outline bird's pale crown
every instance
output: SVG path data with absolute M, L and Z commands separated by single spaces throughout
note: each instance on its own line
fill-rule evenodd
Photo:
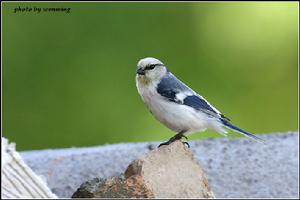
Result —
M 159 64 L 163 65 L 163 63 L 159 60 L 155 58 L 151 57 L 148 57 L 144 58 L 140 60 L 139 61 L 137 65 L 138 69 L 141 68 L 143 68 L 150 65 L 154 65 Z

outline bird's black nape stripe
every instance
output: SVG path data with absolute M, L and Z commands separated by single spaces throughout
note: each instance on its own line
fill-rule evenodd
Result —
M 163 66 L 163 64 L 151 64 L 147 66 L 146 66 L 144 70 L 151 70 L 155 68 L 157 66 Z

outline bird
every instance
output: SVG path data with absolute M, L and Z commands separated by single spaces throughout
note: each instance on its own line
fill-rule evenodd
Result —
M 139 94 L 147 107 L 157 120 L 176 133 L 176 134 L 167 141 L 160 144 L 158 147 L 169 144 L 177 140 L 181 140 L 183 138 L 187 139 L 187 135 L 198 132 L 202 132 L 207 129 L 211 129 L 227 137 L 227 129 L 230 129 L 256 141 L 264 143 L 264 140 L 232 124 L 228 118 L 213 106 L 203 97 L 197 93 L 181 81 L 174 75 L 168 69 L 160 60 L 152 57 L 146 57 L 138 61 L 136 73 L 136 86 Z M 185 143 L 189 146 L 188 142 L 183 142 Z

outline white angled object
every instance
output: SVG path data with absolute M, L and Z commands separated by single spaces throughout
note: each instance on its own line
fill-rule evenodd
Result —
M 18 152 L 15 149 L 15 143 L 9 144 L 6 138 L 2 137 L 2 150 L 1 154 L 2 158 L 1 175 L 2 178 L 1 183 L 1 198 L 5 199 L 10 198 L 58 198 L 48 187 L 43 179 L 32 171 L 25 163 Z

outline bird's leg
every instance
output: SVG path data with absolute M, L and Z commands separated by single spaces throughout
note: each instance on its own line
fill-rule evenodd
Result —
M 189 149 L 190 147 L 190 146 L 188 142 L 184 141 L 183 143 L 187 145 L 188 147 Z M 183 133 L 182 136 L 183 137 L 187 140 L 188 140 L 187 135 L 186 137 Z
M 177 140 L 179 140 L 183 137 L 186 139 L 188 139 L 184 134 L 185 131 L 182 131 L 176 134 L 176 135 L 172 137 L 166 142 L 161 143 L 158 147 L 165 145 L 168 145 Z M 186 142 L 182 142 L 184 143 L 189 147 L 191 146 Z
M 188 140 L 187 135 L 186 137 L 183 133 L 182 136 L 183 137 L 187 140 Z
M 187 145 L 188 148 L 190 148 L 190 146 L 188 142 L 184 141 L 183 143 Z

